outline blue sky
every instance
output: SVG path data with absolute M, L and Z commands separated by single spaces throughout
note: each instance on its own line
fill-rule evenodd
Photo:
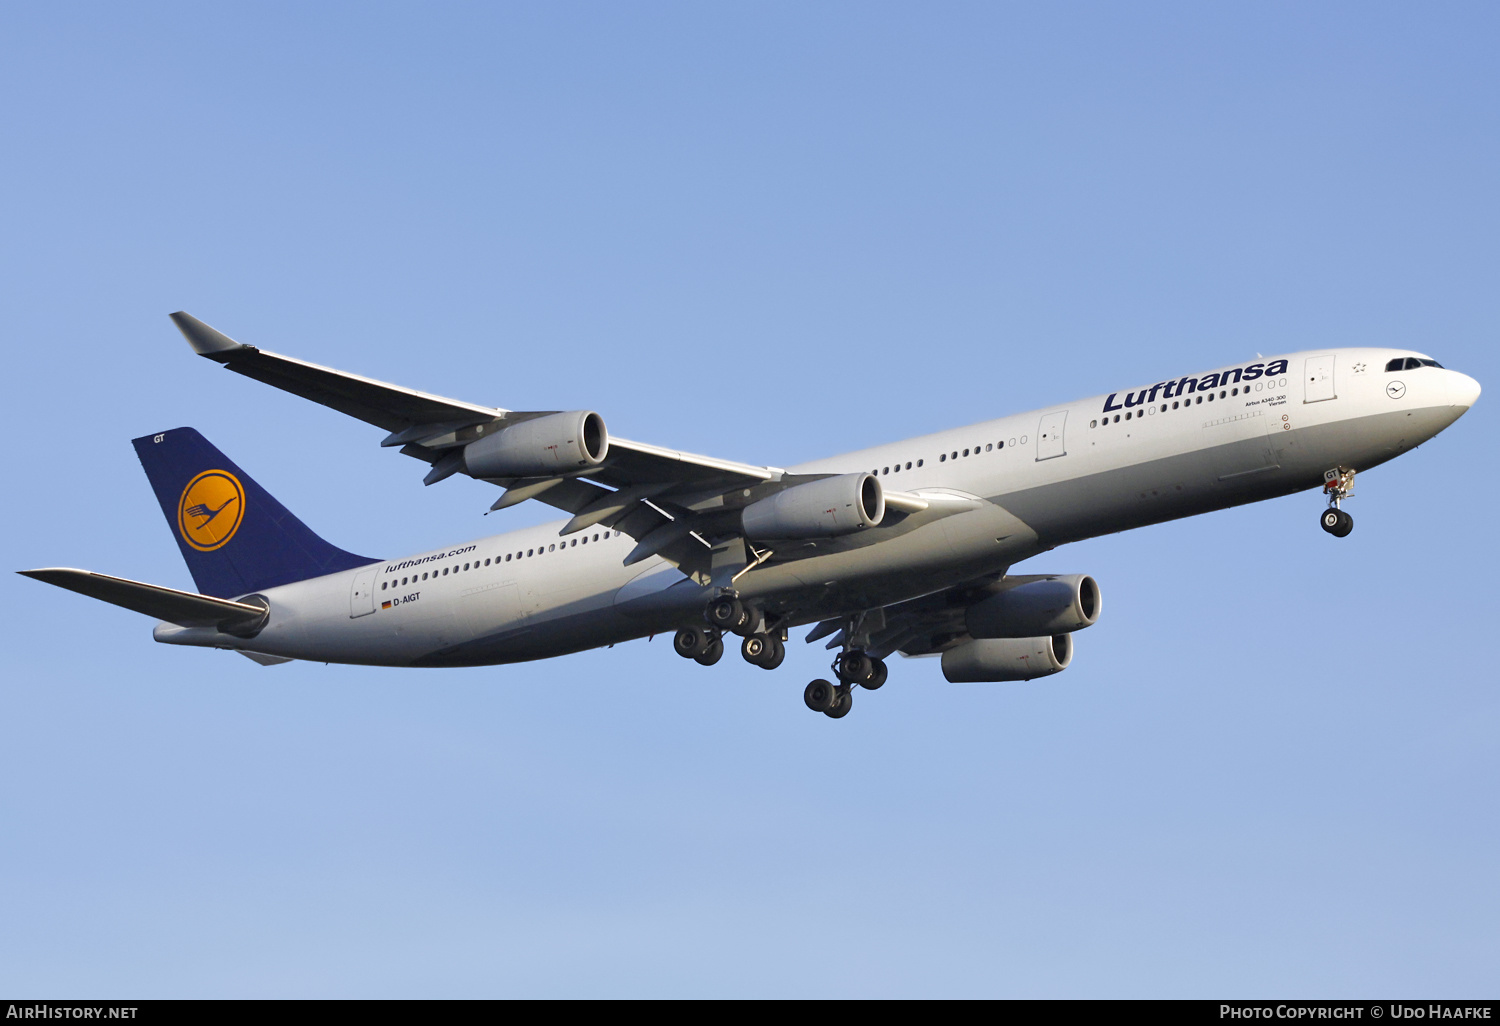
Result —
M 494 491 L 467 479 L 422 489 L 418 464 L 377 448 L 378 431 L 194 359 L 165 315 L 184 308 L 242 341 L 429 391 L 518 409 L 598 409 L 621 436 L 777 466 L 1278 351 L 1363 344 L 1418 348 L 1496 388 L 1500 219 L 1500 12 L 1486 4 L 831 4 L 11 5 L 0 13 L 0 264 L 8 419 L 1 543 L 11 569 L 69 564 L 185 588 L 191 583 L 127 440 L 166 427 L 194 425 L 335 544 L 390 556 L 549 519 L 542 506 L 481 518 Z M 13 576 L 0 587 L 8 640 L 0 699 L 0 992 L 54 996 L 1494 996 L 1500 962 L 1500 704 L 1487 640 L 1497 616 L 1491 396 L 1440 438 L 1359 480 L 1353 536 L 1336 542 L 1315 527 L 1320 498 L 1306 494 L 1058 549 L 1023 569 L 1095 574 L 1105 603 L 1066 674 L 1030 684 L 950 687 L 931 660 L 895 662 L 890 684 L 836 724 L 801 708 L 800 687 L 824 669 L 822 648 L 795 641 L 775 675 L 729 658 L 710 671 L 676 658 L 664 638 L 532 665 L 448 672 L 282 665 L 153 645 L 147 619 Z

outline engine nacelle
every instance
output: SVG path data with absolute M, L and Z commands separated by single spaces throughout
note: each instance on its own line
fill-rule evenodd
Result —
M 1098 584 L 1091 576 L 1079 574 L 1053 576 L 1027 581 L 990 596 L 967 608 L 965 618 L 969 634 L 976 639 L 1013 639 L 1071 632 L 1091 625 L 1097 621 L 1102 606 Z
M 542 416 L 511 425 L 467 445 L 464 450 L 465 470 L 475 478 L 504 478 L 543 477 L 580 471 L 601 464 L 609 451 L 608 434 L 602 417 L 592 411 L 570 411 Z
M 742 513 L 742 526 L 747 539 L 799 539 L 837 536 L 879 525 L 885 513 L 885 500 L 880 481 L 870 473 L 854 473 L 796 485 L 746 506 Z
M 953 683 L 1023 681 L 1060 672 L 1070 664 L 1073 652 L 1072 635 L 1064 633 L 1045 637 L 1018 639 L 983 639 L 966 642 L 944 652 L 941 658 L 941 668 L 946 679 Z

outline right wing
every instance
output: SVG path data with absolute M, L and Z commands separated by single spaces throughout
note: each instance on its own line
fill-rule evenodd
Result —
M 495 511 L 532 498 L 572 514 L 563 535 L 599 526 L 618 530 L 639 542 L 625 558 L 626 565 L 659 555 L 689 574 L 711 577 L 715 567 L 749 564 L 740 530 L 739 509 L 770 494 L 828 475 L 792 476 L 783 470 L 700 455 L 609 436 L 607 454 L 599 465 L 548 476 L 481 479 L 506 489 L 490 508 Z M 433 484 L 457 473 L 467 473 L 464 448 L 481 437 L 556 411 L 517 411 L 449 399 L 306 362 L 239 343 L 182 311 L 170 316 L 197 353 L 235 372 L 330 407 L 388 431 L 382 443 L 431 465 L 423 483 Z M 914 514 L 928 520 L 974 508 L 973 498 L 953 497 L 938 489 L 933 495 L 885 491 L 893 522 Z M 793 547 L 775 555 L 778 561 L 797 558 L 806 551 Z M 754 554 L 756 565 L 774 555 L 768 551 Z
M 659 554 L 680 566 L 707 567 L 712 546 L 710 525 L 692 508 L 729 493 L 751 491 L 754 500 L 794 482 L 780 469 L 698 455 L 611 436 L 604 463 L 581 473 L 530 478 L 483 478 L 507 490 L 490 508 L 499 509 L 533 498 L 575 515 L 562 533 L 566 534 L 600 525 L 622 531 L 641 542 L 625 561 L 634 562 Z M 241 344 L 185 312 L 170 315 L 195 352 L 235 372 L 311 400 L 388 431 L 383 446 L 400 446 L 402 453 L 432 465 L 424 481 L 431 485 L 456 473 L 465 473 L 462 448 L 482 435 L 556 411 L 514 411 L 449 399 L 356 375 Z

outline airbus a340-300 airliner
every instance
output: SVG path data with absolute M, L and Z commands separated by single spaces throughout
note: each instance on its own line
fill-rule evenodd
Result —
M 389 432 L 382 443 L 429 464 L 426 485 L 462 473 L 504 489 L 492 510 L 533 499 L 560 508 L 571 519 L 389 560 L 354 555 L 322 540 L 194 429 L 180 428 L 134 439 L 134 446 L 200 592 L 196 594 L 75 569 L 24 570 L 28 576 L 156 617 L 157 642 L 235 650 L 265 665 L 297 659 L 370 665 L 452 667 L 531 661 L 672 631 L 677 654 L 712 666 L 734 634 L 747 662 L 772 670 L 783 661 L 789 628 L 815 623 L 806 640 L 828 639 L 834 680 L 813 680 L 804 690 L 805 705 L 836 719 L 850 712 L 853 687 L 875 690 L 887 680 L 887 657 L 938 655 L 948 682 L 1014 682 L 1061 672 L 1073 659 L 1072 633 L 1097 622 L 1101 588 L 1086 574 L 1008 575 L 1011 565 L 1065 543 L 1313 488 L 1327 494 L 1320 526 L 1337 538 L 1353 529 L 1345 509 L 1356 473 L 1390 460 L 1448 427 L 1478 399 L 1479 383 L 1419 353 L 1367 347 L 1312 351 L 1258 359 L 783 469 L 705 457 L 612 437 L 596 412 L 518 412 L 437 397 L 242 345 L 183 312 L 172 318 L 197 353 L 234 371 L 352 415 Z

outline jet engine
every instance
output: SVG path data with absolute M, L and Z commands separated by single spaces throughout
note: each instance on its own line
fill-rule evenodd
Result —
M 1070 664 L 1073 652 L 1072 635 L 1064 633 L 1050 636 L 1020 639 L 980 639 L 966 642 L 944 652 L 941 658 L 941 668 L 946 679 L 952 683 L 1020 681 L 1059 673 Z
M 465 469 L 474 478 L 506 478 L 543 477 L 571 473 L 599 465 L 606 457 L 610 444 L 603 418 L 593 411 L 572 411 L 545 415 L 516 423 L 468 444 L 463 455 Z
M 800 539 L 837 536 L 880 525 L 885 511 L 885 500 L 880 481 L 870 473 L 853 473 L 796 485 L 748 505 L 742 512 L 742 525 L 746 537 L 753 539 Z
M 1092 576 L 1077 574 L 1026 579 L 971 606 L 964 612 L 968 634 L 977 639 L 1010 639 L 1071 632 L 1092 625 L 1097 621 L 1101 607 L 1099 586 Z

